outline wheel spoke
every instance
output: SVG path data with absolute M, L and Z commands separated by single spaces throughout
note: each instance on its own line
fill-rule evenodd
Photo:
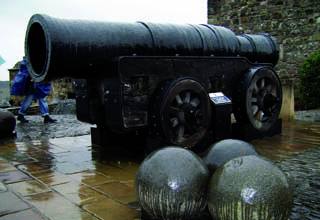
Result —
M 179 94 L 177 94 L 176 97 L 176 101 L 178 105 L 182 105 L 183 103 L 183 102 Z
M 184 124 L 185 122 L 185 113 L 183 112 L 178 112 L 178 118 L 180 123 Z
M 264 114 L 265 113 L 261 110 L 257 113 L 256 118 L 257 120 L 261 122 L 263 118 Z
M 180 125 L 178 129 L 177 140 L 178 143 L 182 142 L 184 138 L 184 131 L 185 129 L 183 125 Z
M 174 117 L 176 118 L 171 118 L 170 120 L 173 128 L 175 128 L 179 123 L 178 118 Z
M 169 114 L 173 114 L 176 115 L 181 111 L 178 107 L 170 106 L 169 109 Z
M 190 96 L 191 96 L 190 92 L 187 92 L 184 99 L 184 103 L 190 103 Z
M 257 98 L 253 97 L 251 99 L 251 103 L 257 103 Z
M 271 93 L 273 88 L 274 87 L 270 84 L 266 86 L 266 91 L 269 93 Z
M 192 106 L 196 108 L 200 103 L 200 100 L 197 98 L 193 98 L 190 103 Z
M 253 86 L 253 90 L 255 93 L 256 95 L 259 91 L 259 89 L 256 81 Z
M 263 78 L 261 79 L 260 88 L 264 88 L 265 86 L 265 78 Z
M 260 108 L 256 105 L 253 105 L 252 108 L 252 112 L 254 116 L 256 115 L 259 109 Z

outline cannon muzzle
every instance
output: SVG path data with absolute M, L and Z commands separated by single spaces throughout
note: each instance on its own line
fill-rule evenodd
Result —
M 252 62 L 267 63 L 276 64 L 278 59 L 278 48 L 275 39 L 267 34 L 255 35 L 243 35 L 237 36 L 230 30 L 226 28 L 207 24 L 197 25 L 159 24 L 139 22 L 133 23 L 124 23 L 72 20 L 54 18 L 46 15 L 36 14 L 31 17 L 27 29 L 25 41 L 25 50 L 26 56 L 29 62 L 28 68 L 31 75 L 35 81 L 40 81 L 44 79 L 50 80 L 63 77 L 82 78 L 106 78 L 115 73 L 112 70 L 112 63 L 118 56 L 129 56 L 133 55 L 142 56 L 242 56 L 247 58 Z

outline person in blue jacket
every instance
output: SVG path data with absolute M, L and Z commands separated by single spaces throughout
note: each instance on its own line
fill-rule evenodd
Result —
M 20 67 L 19 72 L 26 74 L 28 74 L 28 77 L 26 77 L 25 93 L 26 95 L 23 101 L 22 102 L 18 115 L 17 120 L 21 122 L 22 123 L 26 123 L 29 121 L 24 117 L 25 115 L 27 110 L 32 103 L 33 100 L 38 100 L 39 106 L 40 111 L 42 116 L 44 119 L 44 123 L 53 123 L 57 121 L 49 116 L 49 110 L 48 105 L 46 100 L 46 96 L 48 96 L 51 90 L 51 83 L 47 82 L 32 82 L 31 78 L 29 76 L 26 64 L 28 62 L 27 61 L 24 56 L 24 58 L 20 63 Z

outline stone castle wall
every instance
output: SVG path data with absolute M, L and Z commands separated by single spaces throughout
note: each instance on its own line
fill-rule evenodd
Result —
M 320 1 L 318 0 L 231 0 L 208 0 L 208 23 L 225 26 L 230 28 L 237 33 L 257 33 L 266 32 L 276 37 L 280 46 L 280 59 L 277 68 L 279 74 L 283 82 L 287 80 L 296 81 L 298 78 L 298 68 L 310 53 L 320 49 Z
M 69 99 L 73 99 L 74 97 L 74 92 L 72 82 L 72 80 L 68 78 L 64 78 L 64 79 L 53 80 L 52 83 L 52 89 L 50 95 L 48 96 L 48 100 L 49 102 L 59 100 Z M 9 69 L 9 73 L 10 87 L 15 76 L 18 73 L 19 69 L 20 62 L 17 62 L 14 66 L 13 68 Z M 10 102 L 11 102 L 13 106 L 19 106 L 24 97 L 22 96 L 10 96 Z

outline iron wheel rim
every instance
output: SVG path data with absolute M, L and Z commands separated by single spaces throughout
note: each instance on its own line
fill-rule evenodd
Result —
M 180 84 L 175 87 L 179 87 L 174 91 L 172 91 L 171 96 L 166 98 L 161 112 L 162 117 L 161 118 L 162 128 L 167 139 L 172 144 L 188 148 L 192 148 L 205 134 L 207 130 L 211 116 L 209 108 L 210 105 L 208 96 L 204 88 L 200 84 L 195 81 L 191 80 L 192 84 L 182 89 L 183 81 L 178 83 Z
M 255 74 L 250 83 L 249 87 L 247 91 L 246 101 L 247 113 L 249 120 L 255 129 L 264 131 L 268 130 L 274 123 L 277 119 L 279 115 L 281 109 L 282 95 L 281 86 L 279 80 L 272 71 L 268 70 L 269 71 L 262 71 Z

